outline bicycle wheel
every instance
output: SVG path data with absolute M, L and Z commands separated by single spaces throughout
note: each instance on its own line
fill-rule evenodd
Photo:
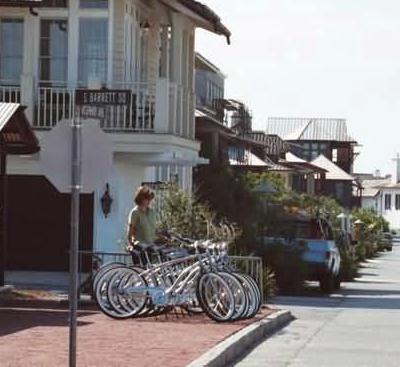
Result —
M 92 286 L 92 291 L 94 295 L 95 293 L 95 291 L 98 281 L 104 273 L 113 268 L 125 267 L 126 266 L 124 263 L 120 262 L 112 262 L 104 264 L 95 272 L 95 274 L 93 275 Z
M 243 286 L 241 282 L 235 274 L 224 271 L 219 271 L 218 274 L 222 276 L 227 283 L 230 288 L 235 299 L 235 310 L 234 314 L 231 318 L 232 321 L 237 320 L 247 315 L 249 306 L 249 302 L 248 295 Z
M 205 313 L 212 319 L 219 322 L 225 322 L 231 320 L 231 319 L 235 312 L 235 299 L 229 286 L 222 276 L 216 273 L 204 273 L 199 279 L 197 285 L 197 297 Z
M 106 271 L 98 278 L 94 292 L 94 296 L 96 303 L 100 309 L 105 314 L 110 317 L 117 318 L 120 313 L 118 309 L 114 309 L 114 307 L 109 302 L 107 293 L 108 283 L 115 273 L 122 269 L 126 268 L 125 266 L 121 266 L 117 268 L 111 268 Z
M 249 275 L 245 274 L 242 274 L 242 276 L 246 278 L 253 287 L 253 288 L 256 293 L 258 302 L 257 303 L 256 312 L 255 310 L 254 316 L 259 311 L 261 307 L 263 302 L 262 298 L 261 291 L 258 284 L 254 279 L 254 278 Z
M 242 274 L 238 273 L 233 273 L 238 279 L 241 283 L 247 295 L 248 299 L 248 306 L 247 311 L 243 316 L 243 318 L 250 318 L 254 316 L 258 311 L 259 298 L 253 284 L 247 278 L 247 277 Z
M 148 301 L 147 288 L 147 284 L 144 278 L 136 271 L 130 268 L 126 268 L 115 272 L 109 282 L 107 288 L 107 296 L 111 306 L 117 311 L 117 315 L 113 318 L 123 319 L 136 316 L 142 311 Z

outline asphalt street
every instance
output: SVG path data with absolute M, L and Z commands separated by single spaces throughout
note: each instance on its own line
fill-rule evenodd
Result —
M 328 297 L 276 297 L 275 302 L 280 308 L 290 310 L 297 319 L 276 334 L 262 342 L 235 366 L 242 367 L 264 366 L 273 367 L 400 367 L 400 241 L 394 244 L 393 252 L 387 252 L 365 264 L 360 272 L 361 276 L 355 283 L 344 283 L 339 292 Z

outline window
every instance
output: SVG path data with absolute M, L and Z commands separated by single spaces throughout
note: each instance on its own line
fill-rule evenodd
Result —
M 400 210 L 400 194 L 396 194 L 395 199 L 395 208 L 396 210 Z
M 108 9 L 108 0 L 80 0 L 80 8 L 85 9 Z
M 93 77 L 98 78 L 103 83 L 107 82 L 108 34 L 108 19 L 80 19 L 79 42 L 79 67 L 78 75 L 79 81 L 85 84 L 87 83 L 89 78 Z
M 20 85 L 20 76 L 22 72 L 23 56 L 23 19 L 0 19 L 0 80 L 5 83 L 12 85 Z
M 332 149 L 332 162 L 337 163 L 338 161 L 338 150 L 336 149 Z
M 41 20 L 40 39 L 40 78 L 41 82 L 49 85 L 62 84 L 67 81 L 67 65 L 68 43 L 67 20 Z
M 385 194 L 385 210 L 390 210 L 391 208 L 391 194 Z

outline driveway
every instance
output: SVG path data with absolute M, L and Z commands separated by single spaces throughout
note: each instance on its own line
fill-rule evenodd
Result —
M 274 300 L 282 308 L 291 310 L 296 320 L 280 332 L 263 342 L 235 366 L 242 367 L 258 366 L 279 367 L 394 367 L 400 366 L 400 350 L 399 346 L 400 324 L 400 243 L 395 243 L 393 252 L 384 253 L 379 257 L 368 262 L 360 273 L 362 277 L 353 283 L 345 283 L 340 292 L 329 297 L 279 297 Z

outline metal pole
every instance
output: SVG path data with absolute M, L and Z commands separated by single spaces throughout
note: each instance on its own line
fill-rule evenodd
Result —
M 69 337 L 69 367 L 76 367 L 76 350 L 77 328 L 77 315 L 78 281 L 78 262 L 79 240 L 79 211 L 80 201 L 81 179 L 81 135 L 82 133 L 80 121 L 77 117 L 73 117 L 71 126 L 72 130 L 72 164 L 71 168 L 72 172 L 71 189 L 71 232 L 70 255 L 70 271 L 69 310 L 70 314 L 69 323 L 70 332 Z
M 0 148 L 0 166 L 0 176 L 2 183 L 2 200 L 1 215 L 2 219 L 1 226 L 1 231 L 0 264 L 0 287 L 5 285 L 6 258 L 7 246 L 7 219 L 8 215 L 7 210 L 7 186 L 6 163 L 6 151 Z

